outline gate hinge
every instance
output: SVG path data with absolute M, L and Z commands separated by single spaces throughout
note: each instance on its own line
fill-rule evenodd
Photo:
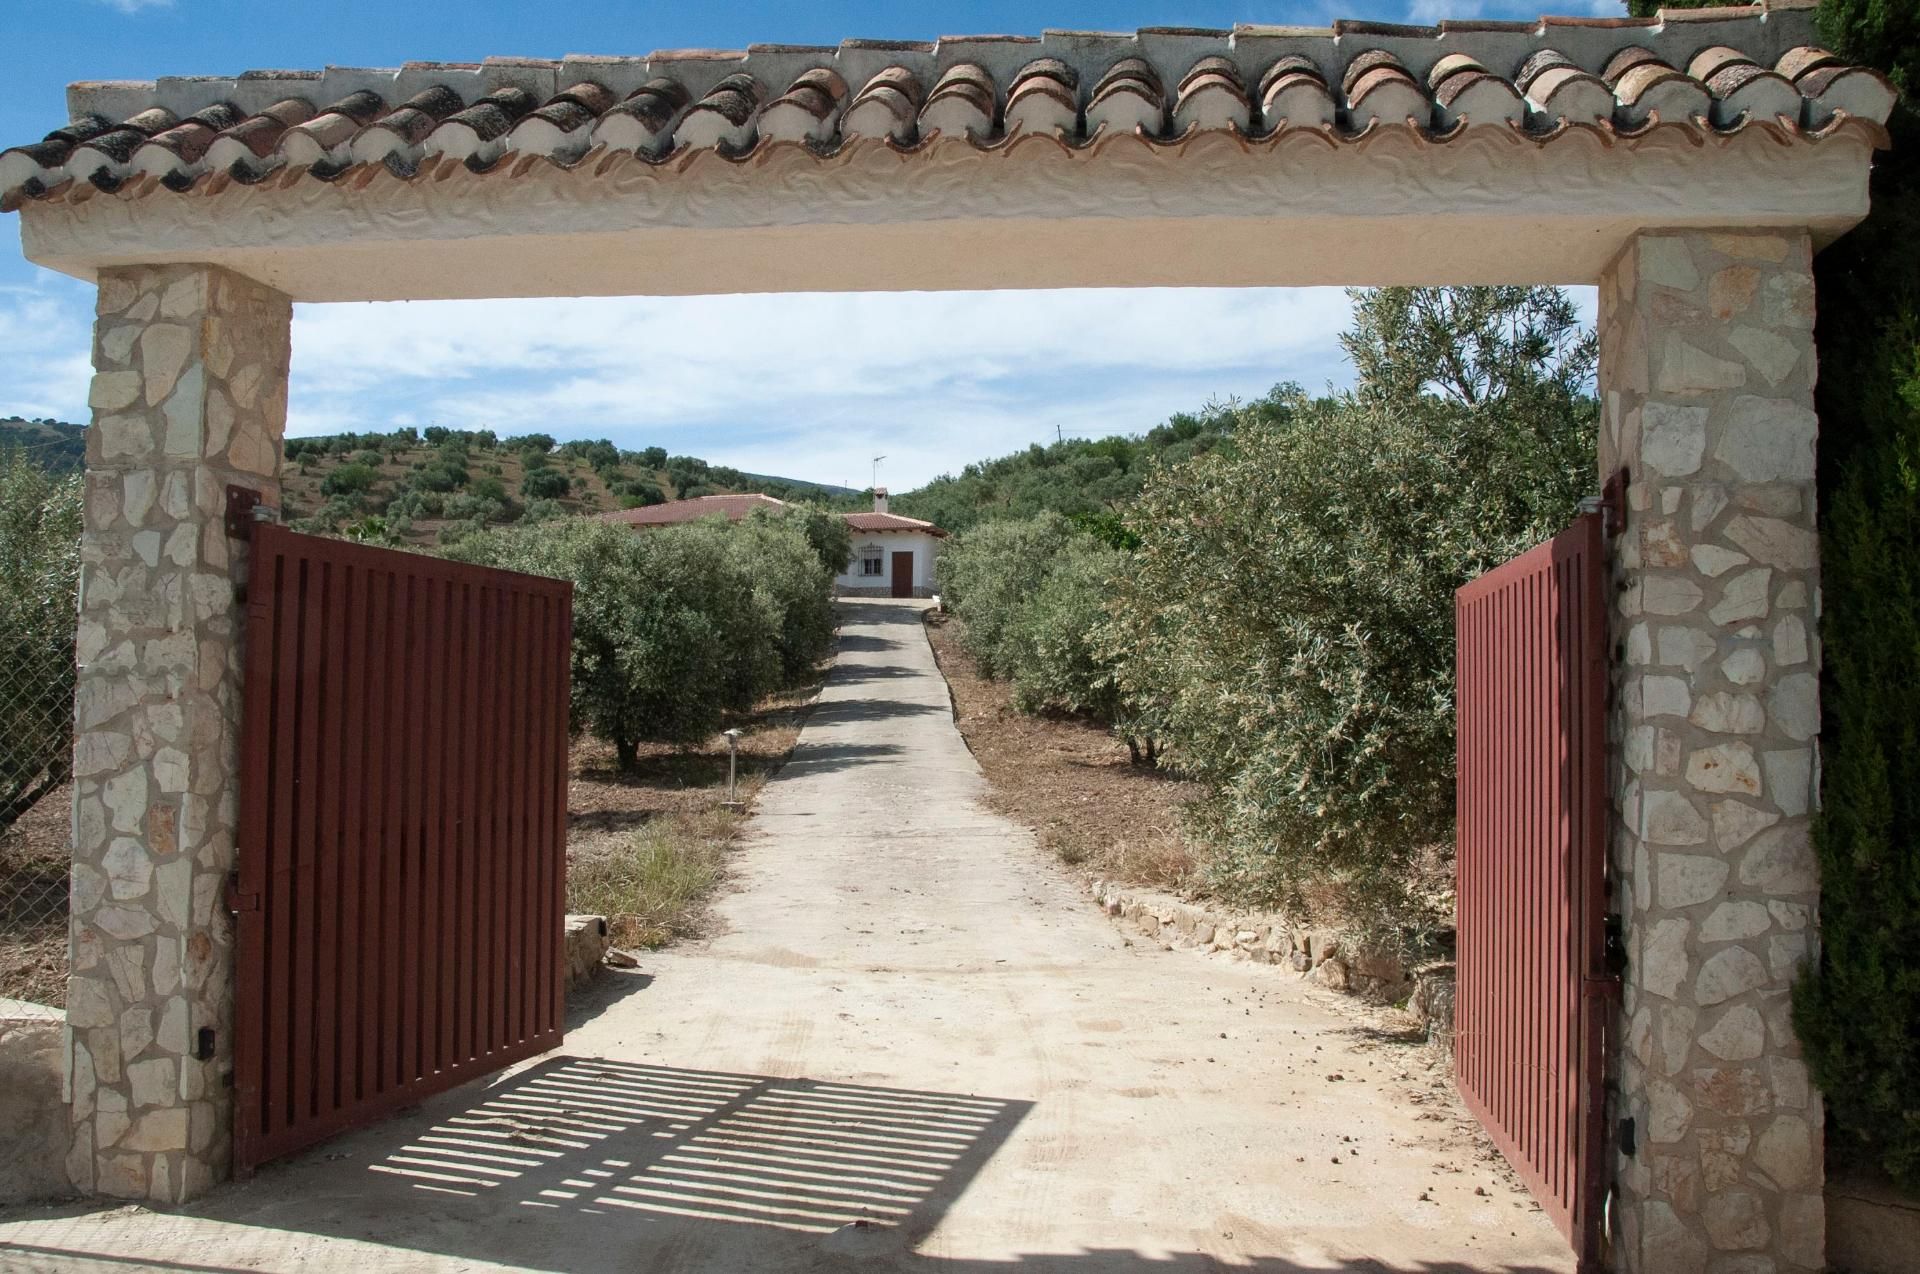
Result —
M 235 913 L 259 911 L 259 894 L 250 892 L 243 892 L 240 887 L 239 874 L 237 870 L 229 873 L 224 890 L 224 901 L 227 910 Z
M 278 522 L 281 511 L 276 507 L 263 503 L 261 493 L 255 489 L 231 483 L 226 488 L 225 532 L 228 537 L 244 541 L 251 541 L 253 527 L 260 522 Z

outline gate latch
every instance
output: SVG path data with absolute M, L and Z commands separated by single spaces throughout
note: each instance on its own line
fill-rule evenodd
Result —
M 237 913 L 259 911 L 259 894 L 240 891 L 239 871 L 235 870 L 229 873 L 224 889 L 224 900 L 227 911 Z

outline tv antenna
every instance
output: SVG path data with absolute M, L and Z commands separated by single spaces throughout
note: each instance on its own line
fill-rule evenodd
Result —
M 878 470 L 880 463 L 886 459 L 887 455 L 881 455 L 872 458 L 872 479 L 870 485 L 873 489 L 878 487 Z

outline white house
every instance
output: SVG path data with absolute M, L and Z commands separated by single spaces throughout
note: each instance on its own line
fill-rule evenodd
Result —
M 928 597 L 936 593 L 937 544 L 949 534 L 932 523 L 888 512 L 888 492 L 883 488 L 874 489 L 872 512 L 844 514 L 853 536 L 853 556 L 846 570 L 835 581 L 836 590 L 841 596 Z
M 844 596 L 877 597 L 930 597 L 936 592 L 937 545 L 949 533 L 929 522 L 888 512 L 888 491 L 875 488 L 873 512 L 843 514 L 853 537 L 853 555 L 845 570 L 834 580 L 837 594 Z M 777 511 L 788 507 L 786 502 L 760 493 L 705 496 L 603 514 L 602 518 L 642 529 L 693 522 L 720 515 L 736 522 L 757 510 Z

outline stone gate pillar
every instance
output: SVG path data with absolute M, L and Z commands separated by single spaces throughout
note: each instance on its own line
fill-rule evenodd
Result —
M 232 978 L 223 885 L 234 858 L 240 686 L 239 547 L 223 534 L 225 488 L 231 483 L 257 488 L 276 504 L 289 363 L 290 300 L 224 269 L 179 265 L 102 270 L 99 277 L 78 627 L 68 1080 L 75 1137 L 68 1168 L 76 1186 L 110 1195 L 177 1203 L 201 1193 L 226 1172 L 230 1154 Z
M 1805 233 L 1646 233 L 1630 244 L 1601 280 L 1602 477 L 1628 472 L 1626 527 L 1618 540 L 1613 639 L 1618 658 L 1611 715 L 1614 872 L 1628 955 L 1615 1065 L 1615 1120 L 1632 1120 L 1632 1152 L 1617 1154 L 1616 1249 L 1623 1269 L 1650 1274 L 1788 1274 L 1824 1266 L 1822 1114 L 1791 1024 L 1789 990 L 1816 937 L 1818 880 L 1808 832 L 1816 785 L 1818 560 L 1815 524 L 1814 289 Z

